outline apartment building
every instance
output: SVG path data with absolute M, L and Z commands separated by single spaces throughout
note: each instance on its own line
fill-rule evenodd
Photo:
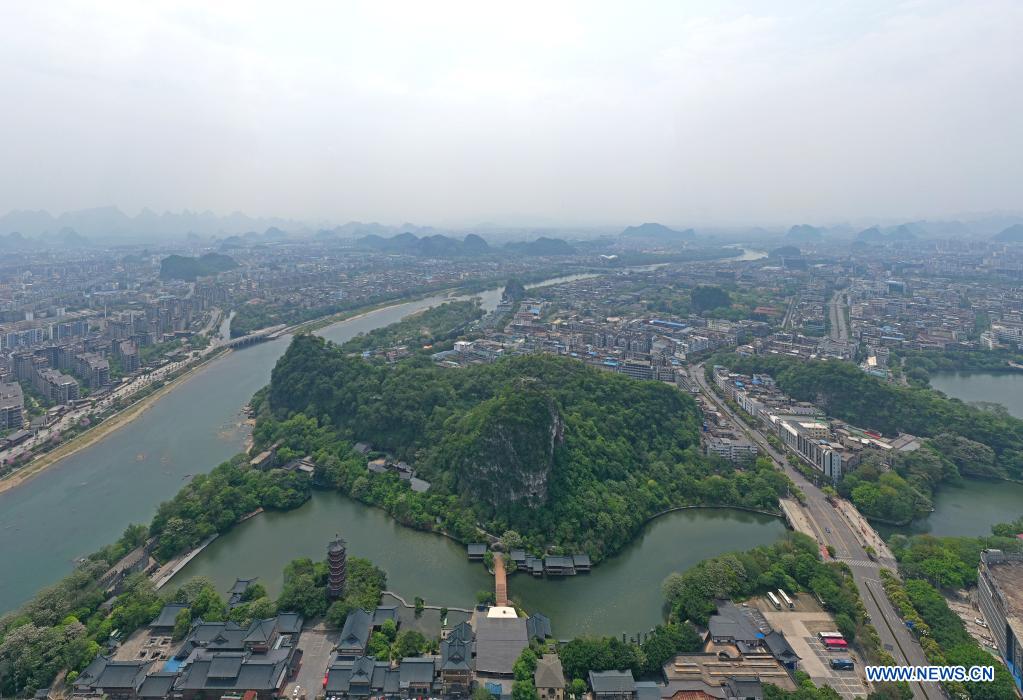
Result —
M 1005 553 L 999 550 L 989 550 L 982 552 L 978 572 L 978 602 L 1002 658 L 1012 675 L 1019 691 L 1023 691 L 1023 555 Z

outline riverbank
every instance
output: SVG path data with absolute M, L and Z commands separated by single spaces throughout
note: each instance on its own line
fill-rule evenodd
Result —
M 65 459 L 96 444 L 140 417 L 156 403 L 199 370 L 226 353 L 216 352 L 169 380 L 157 390 L 141 398 L 45 454 L 38 457 L 0 481 L 0 494 L 15 488 Z

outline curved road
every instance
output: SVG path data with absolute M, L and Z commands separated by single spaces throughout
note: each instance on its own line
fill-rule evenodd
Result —
M 878 572 L 883 567 L 897 573 L 896 561 L 883 559 L 876 563 L 870 559 L 851 524 L 827 501 L 824 493 L 790 465 L 784 455 L 775 450 L 759 430 L 749 428 L 710 388 L 704 374 L 704 362 L 692 368 L 690 372 L 707 398 L 732 419 L 792 480 L 804 492 L 806 499 L 805 508 L 817 533 L 818 542 L 834 547 L 836 558 L 849 565 L 864 605 L 883 643 L 893 656 L 897 664 L 924 665 L 928 663 L 917 641 L 906 627 L 883 591 Z M 944 700 L 945 694 L 939 685 L 917 683 L 912 686 L 914 697 L 923 700 Z

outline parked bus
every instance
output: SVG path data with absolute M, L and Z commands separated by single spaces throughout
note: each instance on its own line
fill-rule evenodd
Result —
M 785 592 L 783 589 L 778 589 L 778 592 L 781 598 L 789 609 L 794 609 L 794 603 Z
M 843 657 L 830 659 L 831 668 L 837 670 L 854 670 L 854 663 L 851 658 Z
M 848 643 L 843 639 L 828 638 L 822 641 L 827 650 L 844 650 L 848 648 Z
M 776 595 L 772 591 L 768 591 L 767 595 L 772 603 L 776 609 L 781 610 L 781 604 L 779 600 Z
M 840 633 L 836 631 L 831 631 L 827 632 L 818 632 L 818 638 L 822 640 L 829 638 L 840 639 L 844 639 L 844 636 Z

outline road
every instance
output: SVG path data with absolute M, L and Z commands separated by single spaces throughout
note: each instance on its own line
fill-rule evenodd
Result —
M 759 430 L 749 428 L 711 389 L 704 375 L 704 366 L 702 362 L 690 370 L 705 396 L 734 421 L 792 480 L 806 495 L 804 507 L 817 533 L 817 542 L 834 547 L 835 558 L 848 564 L 862 600 L 885 648 L 892 654 L 897 664 L 924 665 L 928 663 L 920 646 L 883 592 L 878 571 L 883 567 L 897 574 L 897 566 L 894 560 L 884 557 L 875 562 L 867 554 L 853 525 L 834 507 L 827 501 L 824 492 L 790 465 L 784 455 L 775 450 Z M 917 683 L 912 686 L 914 697 L 923 700 L 942 700 L 946 697 L 939 685 Z
M 101 414 L 111 409 L 116 401 L 129 399 L 134 395 L 157 382 L 166 380 L 170 376 L 192 365 L 198 365 L 231 340 L 222 337 L 219 333 L 214 334 L 209 345 L 199 351 L 192 351 L 184 359 L 168 363 L 157 368 L 146 370 L 128 378 L 92 403 L 68 411 L 49 426 L 41 429 L 25 442 L 0 452 L 0 464 L 4 464 L 17 458 L 24 453 L 44 444 L 54 436 L 61 434 L 86 419 L 93 421 Z M 212 332 L 224 315 L 218 308 L 211 313 L 203 332 Z
M 833 340 L 847 342 L 849 339 L 849 330 L 846 324 L 846 318 L 843 310 L 846 305 L 845 300 L 845 294 L 841 291 L 836 291 L 829 303 L 830 325 L 830 335 Z

